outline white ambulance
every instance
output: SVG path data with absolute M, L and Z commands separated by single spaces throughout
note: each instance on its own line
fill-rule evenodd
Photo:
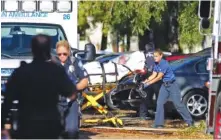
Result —
M 209 133 L 213 133 L 214 137 L 214 139 L 221 139 L 221 0 L 217 0 L 212 3 L 214 1 L 210 0 L 209 1 L 199 0 L 199 1 L 199 14 L 201 21 L 199 25 L 200 29 L 203 27 L 209 28 L 208 23 L 210 22 L 208 22 L 211 16 L 211 11 L 213 11 L 213 19 L 212 26 L 213 24 L 212 34 L 207 34 L 211 36 L 212 36 L 212 46 L 211 57 L 208 61 L 208 65 L 207 68 L 210 72 L 210 78 L 208 83 L 206 83 L 207 87 L 209 87 L 209 91 L 208 100 L 209 101 L 208 106 L 208 113 L 206 117 L 206 132 Z M 214 8 L 211 7 L 214 6 Z
M 71 47 L 76 48 L 78 47 L 77 34 L 77 1 L 73 0 L 37 0 L 1 0 L 1 63 L 1 83 L 2 87 L 7 80 L 8 76 L 10 76 L 14 68 L 17 68 L 20 64 L 21 60 L 28 62 L 30 62 L 32 58 L 30 43 L 33 36 L 42 33 L 51 36 L 53 46 L 52 50 L 52 54 L 55 54 L 55 47 L 56 43 L 60 40 L 69 40 Z
M 14 69 L 20 66 L 21 61 L 32 62 L 32 56 L 31 49 L 30 45 L 32 37 L 38 34 L 46 34 L 50 36 L 52 41 L 53 46 L 52 50 L 52 54 L 56 55 L 55 46 L 58 41 L 63 40 L 68 40 L 72 48 L 77 48 L 78 44 L 77 37 L 77 0 L 14 0 L 1 0 L 1 57 L 1 93 L 2 103 L 4 100 L 4 87 L 6 82 L 8 78 L 12 73 Z M 12 119 L 13 123 L 12 129 L 15 130 L 17 129 L 16 119 Z M 16 112 L 17 108 L 11 108 L 12 112 Z M 18 103 L 18 101 L 14 101 L 14 105 Z

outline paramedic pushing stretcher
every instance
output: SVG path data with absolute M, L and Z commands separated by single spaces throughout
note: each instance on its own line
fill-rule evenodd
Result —
M 158 50 L 154 51 L 154 57 L 155 63 L 152 75 L 146 80 L 144 82 L 145 85 L 148 86 L 162 79 L 163 80 L 163 84 L 161 86 L 159 94 L 157 101 L 157 107 L 156 111 L 155 120 L 153 127 L 155 128 L 159 128 L 164 126 L 164 105 L 169 98 L 171 99 L 175 107 L 185 121 L 188 125 L 188 126 L 192 126 L 193 125 L 193 121 L 187 109 L 181 101 L 181 97 L 180 90 L 176 82 L 176 79 L 171 67 L 170 66 L 168 62 L 166 60 L 162 59 L 163 55 L 162 51 L 161 50 Z
M 56 48 L 57 54 L 61 64 L 65 69 L 66 72 L 71 80 L 76 86 L 77 90 L 80 91 L 86 88 L 88 84 L 88 75 L 83 67 L 82 63 L 78 58 L 70 56 L 71 49 L 69 43 L 65 40 L 61 40 L 63 41 L 59 41 L 56 45 Z M 71 101 L 67 98 L 63 96 L 62 96 L 58 105 L 59 110 L 64 120 L 62 122 L 65 128 L 65 131 L 63 136 L 64 138 L 73 139 L 78 138 L 79 132 L 80 109 L 79 104 L 77 100 L 73 101 Z M 78 95 L 80 94 L 79 92 Z
M 59 94 L 68 98 L 75 100 L 76 87 L 75 86 L 68 77 L 63 67 L 52 62 L 50 53 L 52 43 L 50 37 L 46 35 L 38 35 L 32 38 L 31 44 L 33 56 L 33 61 L 29 64 L 23 64 L 13 72 L 11 76 L 6 85 L 5 98 L 4 102 L 2 106 L 2 119 L 4 120 L 9 116 L 7 115 L 12 107 L 12 101 L 17 100 L 19 101 L 18 106 L 18 131 L 17 135 L 11 138 L 22 139 L 57 139 L 62 131 L 60 120 L 60 115 L 57 107 Z

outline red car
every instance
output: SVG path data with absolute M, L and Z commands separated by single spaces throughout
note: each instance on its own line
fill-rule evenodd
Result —
M 168 62 L 177 60 L 190 56 L 192 54 L 183 54 L 179 55 L 173 55 L 166 57 L 166 59 Z
M 196 53 L 186 54 L 176 54 L 169 56 L 166 57 L 166 60 L 170 62 L 171 61 L 173 61 L 181 59 L 188 57 L 192 55 L 199 55 L 210 54 L 211 52 L 211 47 L 204 49 L 203 50 Z

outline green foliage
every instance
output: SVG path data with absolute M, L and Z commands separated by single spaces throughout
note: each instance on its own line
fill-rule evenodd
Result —
M 206 128 L 206 122 L 202 120 L 203 121 L 200 121 L 199 125 L 190 127 L 187 128 L 182 131 L 178 132 L 179 134 L 183 135 L 187 135 L 196 134 L 200 132 L 205 132 Z
M 78 14 L 78 23 L 79 29 L 85 29 L 85 28 L 87 24 L 87 17 L 89 16 L 93 16 L 94 18 L 94 22 L 99 22 L 103 23 L 103 34 L 104 32 L 105 36 L 110 29 L 117 31 L 121 34 L 124 34 L 130 32 L 133 34 L 139 35 L 137 34 L 143 35 L 145 30 L 149 28 L 149 23 L 152 18 L 156 20 L 157 22 L 161 22 L 161 15 L 163 11 L 164 11 L 166 6 L 166 2 L 164 1 L 110 1 L 80 1 L 79 3 Z
M 108 32 L 111 31 L 119 34 L 121 39 L 125 35 L 143 35 L 146 30 L 150 28 L 151 21 L 154 21 L 159 24 L 165 23 L 162 18 L 168 10 L 166 1 L 79 1 L 78 4 L 79 5 L 78 10 L 78 29 L 81 33 L 81 35 L 85 35 L 84 34 L 85 29 L 89 28 L 87 21 L 87 17 L 91 15 L 94 19 L 92 23 L 99 22 L 103 23 L 103 35 L 107 36 Z M 179 43 L 181 48 L 187 46 L 191 48 L 193 46 L 201 43 L 203 39 L 203 35 L 199 34 L 198 24 L 199 26 L 199 20 L 197 12 L 198 5 L 198 1 L 179 1 L 178 12 L 179 10 L 178 16 L 179 30 L 178 37 Z
M 126 33 L 125 30 L 128 31 L 130 31 L 130 34 L 137 35 L 143 35 L 145 30 L 150 28 L 149 27 L 150 22 L 152 19 L 158 22 L 161 22 L 161 16 L 166 7 L 166 2 L 164 1 L 137 1 L 129 1 L 126 3 L 122 1 L 123 2 L 118 2 L 114 8 L 114 11 L 113 16 L 115 17 L 112 23 L 112 25 L 116 31 L 117 30 L 120 31 L 121 34 L 125 34 Z
M 185 44 L 186 45 L 190 47 L 193 47 L 193 45 L 200 44 L 203 38 L 203 34 L 202 36 L 199 32 L 199 19 L 197 14 L 198 2 L 199 1 L 193 1 L 189 2 L 187 1 L 185 2 L 180 2 L 180 8 L 178 20 L 179 24 L 179 42 L 181 46 Z
M 93 20 L 94 24 L 95 22 L 99 22 L 103 23 L 103 32 L 106 36 L 110 28 L 110 23 L 112 19 L 112 10 L 114 2 L 115 1 L 81 1 L 77 4 L 79 5 L 78 10 L 78 25 L 80 30 L 84 29 L 84 30 L 88 28 L 87 16 L 88 17 L 90 16 L 94 18 Z
M 193 126 L 186 129 L 185 130 L 183 133 L 188 135 L 191 134 L 199 132 L 201 132 L 205 131 L 206 127 L 206 125 L 205 121 L 201 121 L 199 125 L 197 126 Z
M 187 136 L 190 138 L 196 138 L 200 139 L 198 138 L 205 139 L 212 139 L 213 136 L 209 134 L 207 134 L 205 133 L 206 127 L 206 122 L 203 120 L 198 123 L 200 124 L 190 127 L 174 132 L 173 135 L 177 135 L 182 138 L 182 137 Z

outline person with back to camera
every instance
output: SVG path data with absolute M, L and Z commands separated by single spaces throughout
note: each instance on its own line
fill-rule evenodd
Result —
M 152 75 L 148 77 L 149 78 L 145 80 L 144 83 L 147 86 L 149 86 L 153 84 L 162 79 L 163 83 L 161 86 L 157 101 L 157 106 L 154 124 L 153 127 L 156 128 L 162 128 L 164 125 L 164 105 L 168 99 L 169 98 L 171 99 L 175 107 L 180 114 L 184 120 L 188 125 L 189 126 L 193 126 L 193 121 L 191 116 L 184 104 L 181 101 L 181 93 L 179 88 L 176 82 L 176 79 L 171 67 L 167 61 L 162 58 L 163 56 L 163 52 L 160 50 L 155 50 L 154 53 L 154 57 L 155 63 Z
M 15 69 L 8 81 L 6 85 L 5 96 L 5 100 L 2 106 L 2 110 L 3 114 L 2 117 L 4 121 L 8 117 L 8 113 L 12 106 L 12 101 L 17 100 L 19 101 L 18 106 L 18 129 L 16 135 L 11 138 L 20 139 L 57 139 L 62 131 L 62 127 L 60 121 L 60 115 L 57 107 L 59 95 L 67 97 L 74 101 L 76 97 L 76 87 L 68 77 L 63 67 L 60 66 L 51 61 L 51 47 L 52 43 L 50 37 L 51 36 L 40 34 L 35 36 L 34 36 L 31 42 L 31 45 L 33 57 L 33 61 L 28 64 L 22 64 L 19 68 Z

